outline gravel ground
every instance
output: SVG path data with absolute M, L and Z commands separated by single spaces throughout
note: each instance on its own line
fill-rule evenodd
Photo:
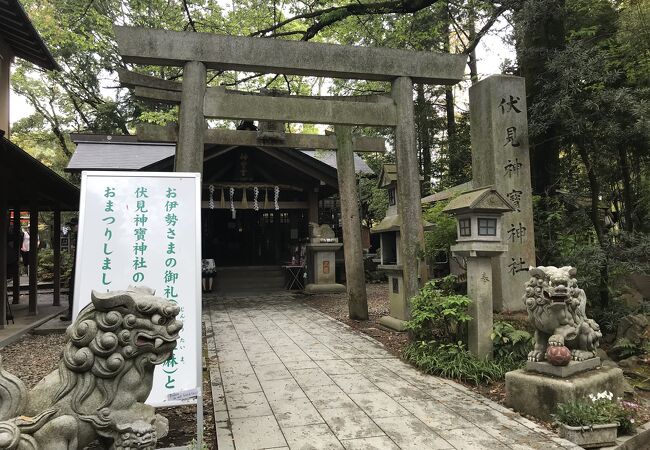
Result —
M 21 340 L 0 350 L 3 369 L 19 377 L 25 384 L 28 389 L 32 388 L 45 376 L 57 368 L 65 338 L 63 334 L 54 334 L 52 335 L 27 335 Z M 160 408 L 156 411 L 169 419 L 170 430 L 168 435 L 158 443 L 158 447 L 169 447 L 187 445 L 196 437 L 196 406 L 182 406 L 171 408 Z M 208 449 L 216 449 L 216 439 L 209 373 L 205 369 L 203 378 L 204 406 L 204 440 Z M 86 448 L 90 449 L 102 449 L 98 443 Z

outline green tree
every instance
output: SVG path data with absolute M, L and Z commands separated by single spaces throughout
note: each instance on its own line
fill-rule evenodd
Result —
M 640 226 L 640 213 L 647 210 L 641 205 L 642 193 L 640 187 L 647 172 L 648 150 L 648 88 L 635 82 L 644 70 L 628 72 L 630 54 L 621 37 L 631 19 L 607 0 L 584 0 L 567 3 L 546 0 L 538 2 L 524 2 L 518 13 L 518 36 L 526 31 L 528 25 L 539 27 L 540 13 L 562 18 L 562 25 L 552 28 L 563 36 L 551 44 L 542 42 L 544 51 L 538 51 L 537 75 L 533 77 L 529 100 L 530 128 L 535 156 L 532 160 L 533 170 L 551 174 L 552 178 L 538 185 L 538 192 L 585 192 L 587 201 L 577 201 L 578 206 L 586 208 L 595 240 L 605 256 L 599 260 L 599 298 L 602 305 L 608 304 L 610 290 L 608 250 L 616 238 L 617 230 L 633 231 Z M 552 210 L 551 201 L 542 199 L 540 207 Z M 551 234 L 563 234 L 563 229 L 553 229 Z M 549 151 L 546 144 L 551 140 L 554 151 Z M 524 52 L 522 68 L 529 56 Z M 525 48 L 525 36 L 519 44 Z M 556 242 L 560 238 L 556 236 L 549 239 Z

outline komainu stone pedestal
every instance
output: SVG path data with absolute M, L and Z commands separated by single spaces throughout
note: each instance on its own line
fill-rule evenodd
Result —
M 511 371 L 506 374 L 506 405 L 518 412 L 531 415 L 545 421 L 553 420 L 551 416 L 555 411 L 558 404 L 585 398 L 590 394 L 594 394 L 605 391 L 611 391 L 616 398 L 622 396 L 624 391 L 624 379 L 622 370 L 618 367 L 602 366 L 600 368 L 580 373 L 564 378 L 558 378 L 524 370 Z
M 526 366 L 526 370 L 530 372 L 536 372 L 545 375 L 550 375 L 555 377 L 564 378 L 583 372 L 601 367 L 601 361 L 599 357 L 595 357 L 584 361 L 570 361 L 566 366 L 556 366 L 544 361 L 539 362 L 535 361 L 527 361 Z

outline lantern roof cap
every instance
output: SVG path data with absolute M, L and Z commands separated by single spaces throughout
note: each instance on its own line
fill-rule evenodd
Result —
M 380 223 L 376 225 L 371 228 L 370 233 L 374 234 L 395 231 L 400 231 L 402 224 L 402 220 L 399 214 L 395 214 L 393 215 L 389 215 L 382 219 Z M 422 221 L 424 231 L 429 231 L 435 228 L 433 224 L 425 220 Z
M 484 212 L 501 213 L 510 212 L 515 210 L 511 203 L 492 186 L 485 186 L 465 192 L 454 198 L 450 202 L 442 211 L 449 213 L 460 214 L 470 212 Z
M 378 180 L 378 188 L 387 188 L 397 183 L 397 164 L 384 164 L 379 175 Z M 423 177 L 420 175 L 418 180 L 422 181 Z

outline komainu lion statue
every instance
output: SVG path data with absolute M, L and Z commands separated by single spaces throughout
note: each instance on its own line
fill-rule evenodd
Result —
M 599 345 L 599 340 L 602 336 L 599 326 L 594 320 L 587 318 L 585 311 L 587 298 L 584 291 L 579 288 L 575 276 L 577 272 L 575 268 L 568 266 L 561 267 L 545 266 L 529 267 L 530 280 L 526 283 L 526 293 L 524 299 L 530 321 L 535 329 L 535 346 L 528 356 L 529 361 L 545 361 L 547 346 L 567 346 L 571 351 L 572 359 L 578 361 L 589 359 L 596 356 L 595 351 Z
M 104 293 L 92 292 L 92 303 L 83 309 L 76 320 L 67 330 L 66 342 L 58 368 L 40 381 L 32 390 L 28 391 L 19 379 L 0 368 L 0 449 L 14 450 L 69 450 L 82 449 L 99 437 L 106 448 L 117 450 L 142 449 L 154 449 L 158 439 L 167 434 L 168 424 L 165 418 L 156 414 L 153 407 L 144 404 L 152 388 L 154 366 L 163 362 L 171 356 L 183 325 L 177 318 L 179 307 L 165 299 L 154 296 L 154 291 L 148 288 L 140 287 L 127 290 Z

